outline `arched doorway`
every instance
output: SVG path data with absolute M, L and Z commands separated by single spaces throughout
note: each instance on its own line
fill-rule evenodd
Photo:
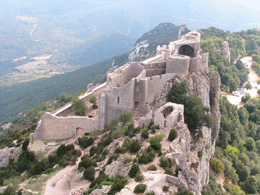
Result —
M 179 50 L 179 54 L 181 55 L 185 55 L 191 57 L 195 57 L 195 53 L 193 48 L 191 46 L 187 45 L 184 45 L 180 47 Z
M 77 138 L 82 137 L 83 137 L 84 133 L 83 135 L 83 129 L 79 127 L 77 128 L 76 129 L 76 136 Z

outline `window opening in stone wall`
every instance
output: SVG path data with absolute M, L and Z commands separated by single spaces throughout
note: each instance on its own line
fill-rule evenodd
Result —
M 139 102 L 135 102 L 135 109 L 138 108 L 139 104 Z
M 120 98 L 119 96 L 117 100 L 118 104 L 120 103 Z
M 191 46 L 187 45 L 184 45 L 180 47 L 179 50 L 179 54 L 184 55 L 191 57 L 195 57 L 195 53 L 193 48 Z
M 166 118 L 170 115 L 173 110 L 173 108 L 172 107 L 169 107 L 165 108 L 162 112 L 164 116 L 164 118 Z

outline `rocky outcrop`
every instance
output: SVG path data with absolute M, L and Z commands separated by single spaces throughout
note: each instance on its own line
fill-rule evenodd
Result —
M 147 40 L 143 40 L 145 41 L 142 41 L 136 44 L 133 50 L 129 55 L 129 61 L 135 61 L 141 59 L 147 58 L 151 55 L 149 50 L 148 49 L 149 44 Z
M 154 178 L 153 181 L 148 184 L 146 191 L 146 193 L 150 192 L 154 192 L 156 194 L 164 194 L 163 190 L 163 186 L 168 186 L 170 187 L 168 191 L 169 194 L 174 194 L 178 191 L 178 187 L 180 184 L 178 178 L 170 175 L 162 174 L 164 175 L 159 175 Z
M 181 171 L 178 172 L 178 177 L 171 177 L 172 181 L 172 189 L 181 189 L 186 188 L 198 195 L 201 194 L 203 186 L 207 185 L 209 180 L 209 159 L 213 156 L 216 139 L 219 131 L 220 125 L 219 98 L 220 100 L 220 78 L 218 73 L 213 74 L 209 79 L 208 75 L 201 71 L 199 71 L 190 73 L 187 77 L 180 77 L 174 81 L 184 81 L 187 83 L 188 91 L 188 95 L 195 95 L 200 98 L 205 106 L 210 108 L 210 112 L 215 123 L 214 127 L 212 129 L 205 126 L 197 130 L 195 134 L 191 136 L 188 126 L 184 122 L 184 120 L 179 120 L 184 118 L 184 113 L 183 109 L 178 109 L 178 114 L 165 113 L 165 108 L 170 108 L 167 104 L 156 111 L 155 118 L 164 113 L 160 119 L 166 119 L 170 116 L 174 116 L 170 121 L 175 121 L 169 126 L 165 127 L 159 122 L 155 123 L 160 125 L 160 127 L 169 129 L 174 128 L 178 131 L 178 136 L 175 140 L 171 142 L 169 150 L 171 151 L 165 155 L 172 160 L 175 167 L 179 167 Z M 162 185 L 167 184 L 166 177 L 157 175 L 152 182 L 149 182 L 147 190 L 155 192 L 155 194 L 162 194 Z
M 217 137 L 219 133 L 221 117 L 219 106 L 221 92 L 220 90 L 221 80 L 220 76 L 218 72 L 216 72 L 210 76 L 210 98 L 211 110 L 211 114 L 213 118 L 215 123 L 213 129 L 212 127 L 211 142 L 213 147 L 212 150 L 212 155 L 214 154 L 215 144 Z
M 22 153 L 22 149 L 17 147 L 13 147 L 11 148 L 5 148 L 0 150 L 0 167 L 5 166 L 9 163 L 9 161 L 14 159 L 18 159 L 19 155 Z
M 10 122 L 1 126 L 0 130 L 3 129 L 1 130 L 5 130 L 11 127 L 12 123 Z
M 227 41 L 224 41 L 222 44 L 222 46 L 221 55 L 230 61 L 230 57 L 231 57 L 230 53 L 230 49 L 229 44 Z
M 133 163 L 124 162 L 124 157 L 122 157 L 116 161 L 114 161 L 110 164 L 106 166 L 105 171 L 106 175 L 107 175 L 111 178 L 115 178 L 117 176 L 127 177 L 131 168 L 132 164 Z
M 111 188 L 111 186 L 109 186 L 103 185 L 101 189 L 96 189 L 89 195 L 106 195 L 109 191 Z

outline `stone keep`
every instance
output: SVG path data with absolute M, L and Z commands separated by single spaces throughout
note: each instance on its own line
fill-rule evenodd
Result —
M 152 111 L 153 112 L 166 103 L 166 99 L 167 93 L 171 87 L 171 80 L 178 76 L 187 76 L 193 72 L 197 72 L 200 71 L 207 74 L 208 72 L 208 53 L 202 54 L 202 51 L 200 47 L 201 34 L 197 32 L 192 32 L 183 36 L 179 41 L 172 42 L 167 46 L 157 46 L 157 55 L 141 62 L 130 62 L 123 66 L 113 71 L 109 71 L 107 75 L 107 83 L 106 87 L 99 97 L 99 118 L 100 130 L 106 127 L 114 119 L 118 119 L 121 114 L 126 113 L 132 113 L 136 116 L 145 116 Z

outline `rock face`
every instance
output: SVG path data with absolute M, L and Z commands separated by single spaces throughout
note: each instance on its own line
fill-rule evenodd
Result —
M 139 124 L 145 124 L 150 120 L 154 120 L 155 124 L 168 131 L 173 128 L 178 131 L 178 137 L 170 144 L 169 152 L 165 155 L 172 160 L 174 166 L 181 168 L 178 172 L 178 177 L 170 176 L 172 190 L 187 188 L 195 194 L 200 195 L 203 187 L 209 183 L 209 162 L 214 153 L 216 139 L 219 131 L 220 125 L 219 98 L 220 100 L 220 77 L 218 73 L 215 73 L 209 77 L 208 64 L 208 53 L 203 54 L 198 50 L 194 52 L 193 48 L 200 48 L 199 38 L 191 48 L 180 41 L 181 44 L 178 47 L 178 41 L 171 44 L 166 48 L 161 48 L 158 55 L 162 55 L 162 60 L 166 58 L 166 73 L 172 80 L 167 80 L 159 87 L 158 85 L 159 81 L 150 86 L 149 90 L 161 90 L 154 96 L 149 95 L 153 100 L 150 105 L 148 100 L 146 102 L 150 107 L 150 112 L 140 118 Z M 184 121 L 184 110 L 182 105 L 167 103 L 167 95 L 171 87 L 177 82 L 186 82 L 188 95 L 194 95 L 200 98 L 205 106 L 209 108 L 210 112 L 215 123 L 213 129 L 203 126 L 192 135 Z M 162 185 L 168 182 L 169 176 L 157 175 L 152 181 L 148 182 L 147 192 L 153 191 L 156 194 L 162 194 Z M 228 44 L 223 42 L 223 47 L 228 58 Z M 153 60 L 159 63 L 158 58 L 154 57 L 143 62 L 145 64 Z M 194 38 L 192 32 L 186 36 L 187 40 Z M 170 56 L 174 55 L 170 58 L 166 52 L 170 50 Z M 160 75 L 162 81 L 165 75 Z M 171 47 L 177 48 L 172 51 Z M 178 51 L 178 55 L 173 53 Z M 170 74 L 172 71 L 176 75 Z M 149 66 L 149 68 L 154 66 Z
M 213 118 L 215 122 L 215 125 L 212 129 L 204 126 L 200 129 L 201 133 L 194 136 L 191 136 L 188 128 L 186 124 L 181 120 L 175 125 L 171 128 L 175 128 L 178 132 L 178 136 L 170 145 L 170 150 L 172 152 L 166 155 L 171 158 L 176 166 L 180 167 L 181 171 L 179 171 L 178 177 L 179 183 L 178 187 L 181 188 L 185 187 L 192 191 L 196 194 L 200 194 L 202 190 L 203 186 L 207 185 L 209 180 L 209 161 L 214 153 L 215 144 L 218 133 L 219 132 L 220 124 L 219 99 L 220 95 L 220 78 L 218 73 L 213 74 L 210 80 L 207 75 L 202 72 L 194 72 L 185 78 L 188 86 L 188 95 L 195 95 L 202 99 L 203 105 L 211 108 L 210 111 Z M 185 113 L 181 113 L 181 117 L 185 117 L 182 115 Z
M 111 178 L 115 178 L 117 176 L 127 177 L 131 168 L 132 164 L 133 163 L 126 163 L 122 160 L 124 159 L 120 159 L 116 161 L 115 161 L 110 164 L 106 166 L 105 171 L 106 175 L 107 175 Z
M 222 46 L 221 55 L 230 61 L 230 52 L 229 43 L 226 41 L 225 40 L 222 44 Z
M 158 39 L 163 40 L 164 40 L 165 44 L 170 42 L 170 40 L 169 39 L 165 39 L 165 37 L 171 37 L 171 41 L 174 40 L 181 39 L 181 36 L 191 31 L 187 28 L 187 25 L 176 26 L 170 23 L 162 23 L 153 29 L 149 32 L 144 34 L 143 36 L 138 39 L 132 51 L 129 55 L 128 57 L 130 62 L 131 61 L 139 61 L 155 55 L 156 46 L 154 43 L 158 42 Z
M 12 123 L 10 121 L 9 123 L 2 125 L 0 129 L 0 131 L 2 127 L 2 130 L 5 130 L 11 127 Z
M 11 148 L 5 148 L 0 150 L 0 167 L 5 166 L 9 163 L 10 160 L 14 159 L 18 159 L 19 155 L 22 153 L 22 149 L 20 148 L 13 147 Z
M 141 42 L 136 44 L 133 50 L 129 55 L 129 61 L 135 61 L 137 59 L 147 58 L 151 55 L 149 50 L 148 48 L 149 44 L 147 40 L 143 40 L 145 41 L 141 41 Z
M 106 195 L 109 191 L 111 188 L 111 186 L 108 186 L 104 185 L 103 184 L 102 189 L 96 189 L 89 195 Z

